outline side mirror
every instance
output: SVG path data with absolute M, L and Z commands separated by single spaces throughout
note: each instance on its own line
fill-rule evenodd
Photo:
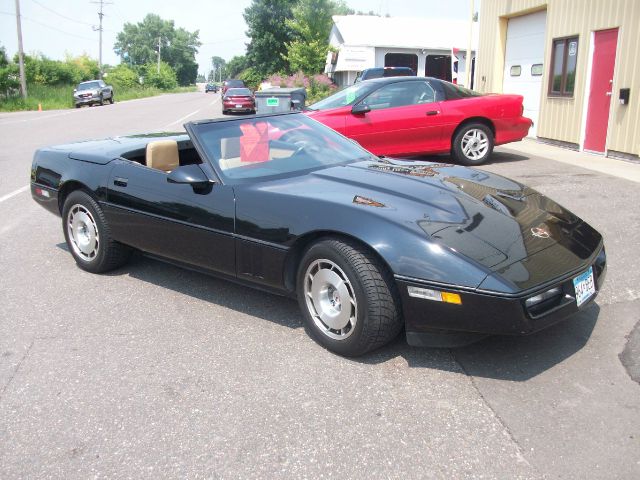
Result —
M 353 114 L 364 114 L 371 111 L 371 109 L 368 105 L 360 103 L 353 106 L 351 112 Z
M 169 173 L 167 177 L 167 182 L 178 184 L 190 184 L 194 189 L 203 189 L 211 186 L 213 182 L 209 179 L 198 165 L 194 164 L 190 165 L 186 165 L 178 167 Z

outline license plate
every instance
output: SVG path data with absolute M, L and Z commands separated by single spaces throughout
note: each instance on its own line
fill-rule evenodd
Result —
M 235 108 L 240 109 L 244 107 L 241 105 L 236 105 Z
M 595 285 L 593 271 L 592 267 L 589 267 L 589 269 L 580 275 L 573 279 L 575 295 L 577 306 L 579 306 L 589 299 L 595 292 Z

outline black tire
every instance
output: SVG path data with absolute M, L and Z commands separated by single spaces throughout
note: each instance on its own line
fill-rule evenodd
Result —
M 493 151 L 494 145 L 494 138 L 493 133 L 489 127 L 481 123 L 469 123 L 461 127 L 456 133 L 452 142 L 452 155 L 456 161 L 464 165 L 471 166 L 479 165 L 487 161 Z
M 112 106 L 115 102 L 115 101 L 114 95 L 113 92 L 110 98 L 110 103 Z
M 300 263 L 297 276 L 297 296 L 303 315 L 306 331 L 317 343 L 338 354 L 346 356 L 358 356 L 383 346 L 395 338 L 402 328 L 403 323 L 399 308 L 399 296 L 391 274 L 386 267 L 376 256 L 358 244 L 347 239 L 327 238 L 312 245 L 305 253 Z M 312 293 L 315 280 L 320 272 L 334 272 L 338 278 L 345 276 L 348 282 L 342 282 L 351 297 L 337 294 L 338 315 L 342 315 L 342 302 L 346 299 L 355 298 L 355 303 L 348 303 L 350 320 L 345 328 L 333 330 L 321 319 L 317 309 L 322 303 Z M 336 298 L 330 287 L 324 290 L 320 289 L 326 299 Z
M 222 110 L 222 114 L 225 115 L 229 114 L 228 113 L 227 110 Z
M 77 104 L 76 103 L 75 108 L 77 108 L 77 109 L 81 107 L 81 105 Z
M 100 96 L 99 105 L 102 106 L 104 105 L 104 99 L 102 95 Z
M 67 245 L 78 266 L 84 270 L 94 273 L 101 273 L 109 271 L 124 265 L 129 259 L 131 252 L 131 248 L 117 242 L 112 239 L 110 230 L 102 210 L 96 201 L 84 191 L 76 190 L 69 194 L 65 200 L 62 215 L 62 226 Z M 83 250 L 83 243 L 80 238 L 90 237 L 94 234 L 96 242 L 87 242 L 89 246 L 85 245 Z M 88 234 L 77 231 L 84 229 Z M 78 225 L 77 230 L 72 226 Z M 83 223 L 82 218 L 87 219 Z

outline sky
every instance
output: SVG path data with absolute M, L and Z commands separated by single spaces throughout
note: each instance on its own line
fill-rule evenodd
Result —
M 250 0 L 105 0 L 103 24 L 103 63 L 114 65 L 120 61 L 113 49 L 117 33 L 121 31 L 124 23 L 139 23 L 148 13 L 155 13 L 164 19 L 173 20 L 176 27 L 182 27 L 189 31 L 199 30 L 202 45 L 196 57 L 200 73 L 207 74 L 211 68 L 211 57 L 215 55 L 227 60 L 236 55 L 244 54 L 248 39 L 245 34 L 247 28 L 242 15 L 245 8 L 251 4 Z M 22 20 L 22 31 L 24 51 L 28 54 L 38 52 L 52 59 L 63 59 L 66 54 L 77 55 L 85 53 L 97 59 L 99 50 L 98 32 L 93 30 L 99 25 L 99 0 L 19 0 Z M 357 11 L 372 11 L 397 17 L 420 17 L 458 19 L 468 19 L 471 0 L 345 0 L 348 6 Z M 0 0 L 0 46 L 4 46 L 11 57 L 17 52 L 17 34 L 15 12 L 15 0 Z M 477 11 L 481 0 L 475 0 Z

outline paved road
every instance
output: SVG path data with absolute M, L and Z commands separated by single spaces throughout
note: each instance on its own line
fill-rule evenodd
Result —
M 304 335 L 296 303 L 143 258 L 109 275 L 91 275 L 76 268 L 65 246 L 59 219 L 37 206 L 25 190 L 32 154 L 37 146 L 129 133 L 179 129 L 183 121 L 220 115 L 219 95 L 191 93 L 63 112 L 0 114 L 0 386 L 0 478 L 400 478 L 640 478 L 640 386 L 630 379 L 618 357 L 640 315 L 640 246 L 638 236 L 640 189 L 632 182 L 503 148 L 487 168 L 525 181 L 589 219 L 607 238 L 610 277 L 597 305 L 564 323 L 528 338 L 491 338 L 467 348 L 451 350 L 409 348 L 402 339 L 361 359 L 349 360 L 327 353 Z

